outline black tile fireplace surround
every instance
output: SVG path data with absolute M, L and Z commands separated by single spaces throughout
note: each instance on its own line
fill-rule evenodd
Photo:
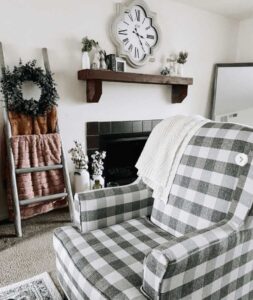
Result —
M 106 183 L 117 184 L 121 185 L 133 182 L 137 177 L 137 172 L 135 165 L 149 135 L 152 130 L 161 120 L 140 120 L 136 121 L 127 121 L 105 122 L 86 122 L 87 142 L 87 152 L 89 156 L 96 150 L 105 150 L 107 154 L 105 161 L 105 165 L 104 175 Z

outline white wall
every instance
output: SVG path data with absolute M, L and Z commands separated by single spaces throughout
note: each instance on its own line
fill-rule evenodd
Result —
M 67 149 L 71 146 L 73 139 L 84 140 L 84 127 L 86 121 L 111 120 L 123 120 L 164 118 L 172 114 L 181 113 L 199 114 L 209 116 L 209 108 L 213 63 L 233 61 L 235 57 L 237 30 L 237 22 L 229 19 L 168 0 L 147 0 L 151 10 L 157 12 L 162 35 L 162 42 L 156 56 L 156 63 L 151 63 L 137 71 L 147 73 L 158 73 L 161 67 L 161 62 L 173 51 L 188 50 L 190 55 L 188 63 L 185 67 L 185 74 L 194 78 L 194 85 L 189 88 L 189 94 L 186 100 L 181 104 L 171 105 L 169 88 L 155 85 L 148 85 L 105 83 L 102 98 L 98 104 L 90 104 L 85 102 L 85 83 L 77 80 L 77 71 L 80 67 L 81 62 L 80 41 L 83 36 L 87 35 L 99 41 L 100 45 L 109 53 L 115 51 L 111 42 L 108 29 L 115 10 L 115 0 L 7 0 L 1 0 L 0 15 L 0 37 L 3 43 L 6 56 L 6 63 L 11 66 L 17 64 L 19 57 L 26 61 L 36 57 L 41 64 L 41 58 L 40 47 L 48 47 L 52 70 L 54 71 L 60 97 L 59 108 L 59 118 L 63 140 Z M 2 195 L 0 203 L 0 218 L 6 216 Z
M 251 18 L 240 22 L 239 26 L 238 37 L 237 56 L 237 61 L 240 62 L 253 62 L 253 18 Z

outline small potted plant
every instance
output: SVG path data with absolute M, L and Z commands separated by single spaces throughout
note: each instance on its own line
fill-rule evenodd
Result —
M 92 186 L 93 188 L 97 188 L 96 186 L 94 187 L 94 186 L 96 183 L 101 185 L 101 187 L 104 187 L 105 183 L 105 181 L 103 177 L 102 178 L 104 167 L 104 160 L 106 156 L 106 151 L 100 151 L 102 152 L 96 151 L 91 155 L 92 161 L 91 168 L 92 166 L 93 176 L 93 181 L 94 181 Z
M 88 39 L 88 37 L 87 36 L 82 39 L 82 68 L 85 69 L 90 69 L 90 62 L 89 53 L 92 49 L 94 47 L 92 46 L 97 47 L 99 43 L 92 39 Z
M 90 189 L 90 175 L 88 171 L 88 157 L 85 153 L 82 144 L 76 141 L 74 141 L 75 147 L 72 148 L 68 151 L 71 155 L 71 159 L 73 162 L 75 167 L 74 176 L 74 188 L 76 193 L 86 191 Z
M 183 51 L 179 52 L 179 54 L 177 60 L 178 66 L 177 73 L 179 76 L 183 76 L 183 66 L 187 61 L 188 56 L 188 52 L 184 52 Z

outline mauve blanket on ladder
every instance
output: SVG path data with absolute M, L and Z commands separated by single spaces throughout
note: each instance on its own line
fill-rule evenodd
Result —
M 61 164 L 61 143 L 60 136 L 57 132 L 52 134 L 32 135 L 21 135 L 12 137 L 11 141 L 15 163 L 16 168 L 23 168 L 47 166 L 57 164 Z M 22 174 L 17 174 L 17 182 L 19 197 L 20 200 L 29 199 L 40 196 L 45 196 L 64 192 L 65 190 L 64 178 L 62 169 L 54 170 Z M 40 213 L 49 211 L 57 207 L 66 206 L 66 200 L 61 201 L 56 200 L 40 204 L 29 205 L 29 207 L 21 207 L 21 214 L 22 218 L 27 218 Z M 9 193 L 9 197 L 11 200 L 11 194 Z

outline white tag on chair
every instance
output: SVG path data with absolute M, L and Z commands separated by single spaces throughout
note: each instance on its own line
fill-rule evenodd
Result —
M 235 160 L 236 164 L 240 166 L 245 166 L 248 162 L 248 156 L 244 153 L 240 153 L 236 155 Z

